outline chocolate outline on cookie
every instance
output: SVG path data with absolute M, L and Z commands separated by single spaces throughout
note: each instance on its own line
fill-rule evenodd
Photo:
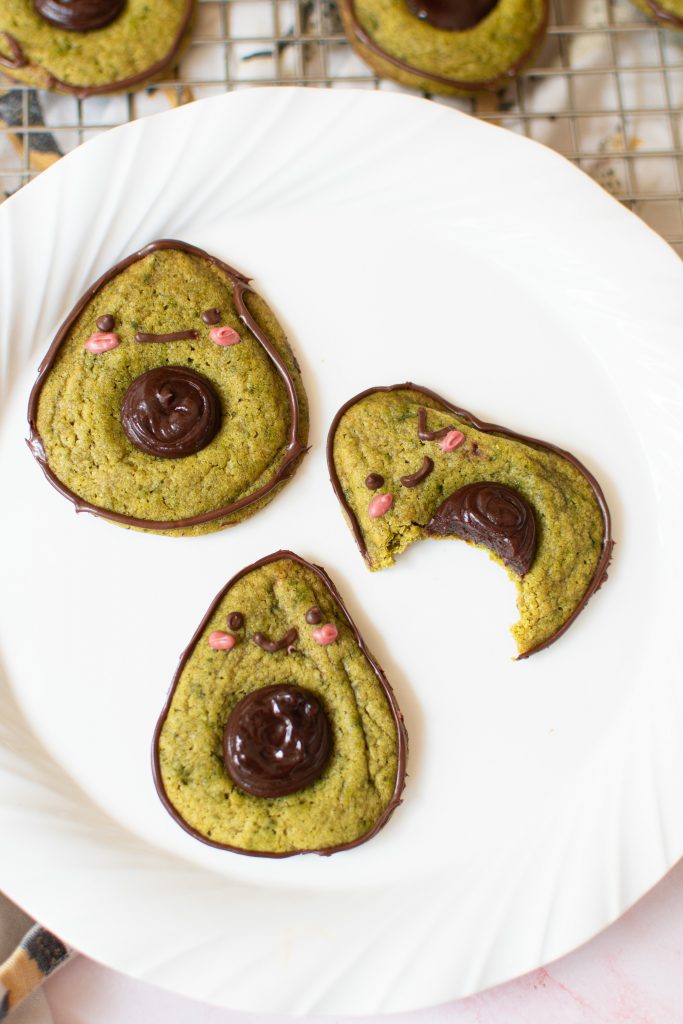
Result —
M 28 409 L 29 436 L 27 444 L 46 477 L 55 489 L 73 503 L 77 512 L 87 512 L 126 526 L 155 531 L 170 531 L 184 529 L 221 519 L 240 511 L 261 500 L 292 474 L 298 461 L 308 449 L 298 438 L 301 416 L 300 406 L 293 378 L 278 351 L 250 314 L 244 301 L 246 293 L 256 294 L 249 286 L 251 280 L 216 257 L 191 244 L 171 239 L 162 239 L 151 243 L 122 260 L 100 277 L 81 297 L 62 324 L 39 367 L 38 374 L 30 395 Z M 233 300 L 240 320 L 265 351 L 275 367 L 286 388 L 290 418 L 289 437 L 284 456 L 272 478 L 256 491 L 221 508 L 178 520 L 145 520 L 102 508 L 86 501 L 69 489 L 50 468 L 42 441 L 36 427 L 37 409 L 42 389 L 59 351 L 75 322 L 102 287 L 130 266 L 154 252 L 170 249 L 177 250 L 207 261 L 219 268 L 230 280 L 234 287 Z
M 663 27 L 672 28 L 680 31 L 683 27 L 683 17 L 680 16 L 656 3 L 655 0 L 645 0 L 645 3 L 651 12 L 651 17 L 659 24 Z
M 368 649 L 336 586 L 324 569 L 289 550 L 283 549 L 266 556 L 250 564 L 234 575 L 215 597 L 180 658 L 166 701 L 155 728 L 152 746 L 152 769 L 155 786 L 160 799 L 171 816 L 186 832 L 207 845 L 243 855 L 279 859 L 308 854 L 327 856 L 357 847 L 372 839 L 384 826 L 400 803 L 406 779 L 408 736 L 403 717 L 393 690 L 382 668 Z M 185 821 L 169 799 L 162 780 L 159 752 L 159 739 L 171 706 L 176 689 L 185 666 L 219 605 L 236 583 L 251 572 L 276 561 L 291 561 L 311 571 L 327 589 L 349 628 L 359 649 L 367 660 L 387 698 L 397 733 L 397 762 L 396 781 L 390 802 L 370 830 L 359 838 L 345 843 L 319 849 L 297 850 L 284 852 L 254 851 L 217 842 L 199 832 Z
M 12 52 L 12 58 L 0 52 L 0 65 L 10 70 L 33 69 L 47 76 L 46 83 L 34 87 L 49 89 L 72 95 L 79 99 L 83 99 L 96 95 L 129 91 L 131 87 L 150 82 L 163 72 L 178 56 L 190 27 L 194 13 L 195 0 L 187 0 L 186 7 L 177 33 L 174 38 L 170 49 L 164 56 L 144 70 L 130 77 L 99 85 L 73 85 L 58 78 L 42 65 L 32 63 L 26 56 L 18 40 L 6 31 L 1 32 Z M 106 31 L 106 27 L 97 31 Z
M 366 31 L 361 24 L 356 13 L 355 0 L 339 0 L 339 5 L 342 16 L 346 15 L 358 42 L 400 70 L 417 77 L 463 92 L 473 93 L 481 91 L 486 92 L 500 92 L 517 76 L 519 72 L 533 56 L 541 44 L 547 31 L 550 14 L 550 0 L 544 0 L 544 17 L 535 32 L 528 47 L 522 55 L 504 71 L 490 79 L 466 81 L 451 78 L 421 69 L 394 56 L 378 44 Z M 421 20 L 416 17 L 416 24 L 424 24 Z M 441 28 L 434 31 L 448 31 Z
M 338 426 L 348 409 L 371 394 L 407 390 L 423 395 L 442 406 L 446 410 L 478 430 L 519 441 L 543 451 L 550 451 L 565 459 L 583 474 L 592 490 L 602 514 L 604 530 L 601 552 L 593 577 L 580 601 L 570 616 L 554 634 L 526 652 L 517 655 L 515 660 L 523 660 L 548 647 L 563 635 L 584 608 L 590 598 L 605 582 L 615 542 L 612 538 L 610 513 L 602 488 L 591 472 L 572 454 L 549 442 L 545 442 L 481 420 L 473 414 L 451 403 L 433 391 L 410 382 L 368 388 L 347 401 L 336 413 L 329 430 L 326 449 L 330 481 L 347 519 L 357 545 L 367 564 L 372 567 L 359 522 L 344 494 L 334 463 L 334 440 Z

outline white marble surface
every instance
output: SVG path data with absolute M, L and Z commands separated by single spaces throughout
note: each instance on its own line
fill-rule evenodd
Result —
M 416 1013 L 381 1018 L 382 1022 L 395 1021 L 399 1024 L 683 1024 L 683 860 L 657 886 L 611 927 L 576 951 L 517 980 L 460 1001 Z M 47 981 L 44 989 L 56 1024 L 199 1024 L 283 1024 L 292 1019 L 237 1014 L 178 997 L 147 984 L 127 979 L 80 956 Z M 357 1024 L 369 1024 L 370 1018 L 355 1018 Z M 323 1018 L 308 1018 L 308 1024 L 318 1024 Z M 342 1024 L 342 1018 L 334 1018 L 334 1024 Z

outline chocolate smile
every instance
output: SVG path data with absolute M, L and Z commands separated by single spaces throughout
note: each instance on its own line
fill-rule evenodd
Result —
M 421 467 L 414 473 L 400 477 L 400 482 L 405 486 L 411 488 L 417 486 L 422 482 L 430 475 L 434 468 L 434 463 L 432 459 L 425 455 Z
M 255 644 L 268 653 L 275 653 L 279 651 L 290 647 L 295 643 L 298 638 L 298 631 L 294 626 L 278 641 L 273 641 L 263 634 L 258 632 L 253 635 L 252 639 Z

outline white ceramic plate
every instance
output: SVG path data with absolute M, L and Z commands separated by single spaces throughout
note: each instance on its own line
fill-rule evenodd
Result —
M 563 159 L 542 147 L 434 104 L 398 95 L 265 89 L 220 97 L 112 131 L 69 156 L 0 208 L 2 538 L 0 816 L 3 885 L 11 896 L 74 945 L 123 972 L 238 1010 L 341 1014 L 405 1010 L 462 996 L 556 957 L 606 925 L 657 880 L 683 852 L 683 723 L 680 640 L 683 268 L 664 243 Z M 105 269 L 146 242 L 165 235 L 197 243 L 249 273 L 288 326 L 312 402 L 312 450 L 295 479 L 267 509 L 237 529 L 194 540 L 133 534 L 74 511 L 46 482 L 24 446 L 26 398 L 40 355 L 77 296 Z M 151 734 L 181 651 L 218 588 L 243 565 L 279 547 L 289 547 L 329 569 L 398 694 L 412 742 L 405 802 L 376 840 L 346 855 L 274 861 L 240 857 L 200 845 L 173 823 L 156 798 L 149 767 Z M 363 387 L 408 379 L 430 387 L 482 417 L 573 450 L 602 481 L 614 515 L 617 546 L 609 581 L 563 639 L 527 662 L 515 663 L 507 627 L 515 618 L 514 587 L 486 555 L 459 544 L 415 546 L 391 570 L 371 576 L 364 568 L 327 481 L 323 439 L 334 411 Z

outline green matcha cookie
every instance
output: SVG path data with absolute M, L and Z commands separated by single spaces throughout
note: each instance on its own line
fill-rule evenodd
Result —
M 251 290 L 248 279 L 218 259 L 187 243 L 167 240 L 152 243 L 111 269 L 86 292 L 64 322 L 44 360 L 29 401 L 30 447 L 50 482 L 81 511 L 88 511 L 128 527 L 177 534 L 205 533 L 235 524 L 266 504 L 294 471 L 306 449 L 308 425 L 307 403 L 298 367 L 279 322 L 261 298 Z
M 548 0 L 340 0 L 340 11 L 345 30 L 354 49 L 378 74 L 423 91 L 466 96 L 483 91 L 500 92 L 520 70 L 530 63 L 543 42 L 548 20 Z
M 399 707 L 383 672 L 366 647 L 330 578 L 322 569 L 287 551 L 279 551 L 240 571 L 217 596 L 183 656 L 154 737 L 155 782 L 162 801 L 181 826 L 197 838 L 213 846 L 251 855 L 281 857 L 307 852 L 329 854 L 359 845 L 374 836 L 397 807 L 404 784 L 407 739 Z
M 183 45 L 189 36 L 195 0 L 85 0 L 2 0 L 0 7 L 0 67 L 15 78 L 40 88 L 69 93 L 81 98 L 91 95 L 133 90 L 158 77 L 177 61 Z
M 683 32 L 683 0 L 633 0 L 637 7 L 663 27 Z
M 328 462 L 331 479 L 359 546 L 372 570 L 390 565 L 415 539 L 454 536 L 487 548 L 515 582 L 520 620 L 512 629 L 521 658 L 552 644 L 569 626 L 605 579 L 612 548 L 609 513 L 601 488 L 589 471 L 573 456 L 551 444 L 526 437 L 480 420 L 430 391 L 409 383 L 365 391 L 345 404 L 335 418 L 328 438 Z

